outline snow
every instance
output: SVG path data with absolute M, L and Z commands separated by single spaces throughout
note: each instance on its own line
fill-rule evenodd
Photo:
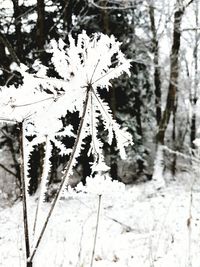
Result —
M 200 222 L 199 195 L 200 187 L 199 183 L 194 183 L 192 176 L 181 173 L 174 182 L 167 182 L 165 187 L 158 191 L 152 192 L 152 187 L 151 182 L 138 185 L 129 186 L 124 189 L 116 190 L 115 194 L 102 193 L 102 199 L 97 242 L 95 254 L 94 267 L 134 267 L 132 266 L 143 267 L 152 266 L 156 267 L 199 266 L 200 258 L 199 252 L 200 246 Z M 59 266 L 90 266 L 93 246 L 98 204 L 98 195 L 92 193 L 88 192 L 75 193 L 70 191 L 62 198 L 57 207 L 48 227 L 43 240 L 35 257 L 34 262 L 34 266 L 52 267 Z M 22 205 L 20 201 L 12 207 L 0 210 L 0 266 L 7 267 L 24 267 L 24 249 L 22 215 Z M 36 197 L 30 199 L 30 216 L 31 222 L 34 215 L 36 204 Z M 47 212 L 49 205 L 47 202 L 43 207 L 43 213 Z M 191 188 L 193 188 L 192 193 L 192 203 L 191 200 Z M 118 188 L 115 184 L 113 188 Z

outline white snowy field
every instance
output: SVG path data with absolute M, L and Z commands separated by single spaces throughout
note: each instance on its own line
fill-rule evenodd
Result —
M 174 267 L 200 267 L 200 183 L 196 183 L 190 175 L 184 173 L 179 175 L 175 181 L 167 182 L 167 186 L 154 193 L 152 182 L 126 187 L 125 191 L 112 195 L 106 194 L 102 196 L 101 210 L 95 255 L 93 267 L 163 267 L 167 266 Z M 43 240 L 36 255 L 33 266 L 36 267 L 59 267 L 63 266 L 84 267 L 90 266 L 93 246 L 97 212 L 98 200 L 98 196 L 94 194 L 84 193 L 69 193 L 69 195 L 62 199 L 57 207 L 48 227 Z M 24 248 L 22 216 L 22 205 L 20 201 L 12 207 L 0 210 L 0 266 L 7 267 L 24 267 Z M 33 217 L 36 199 L 32 198 L 30 202 L 31 219 Z M 45 204 L 44 210 L 49 209 L 49 204 Z

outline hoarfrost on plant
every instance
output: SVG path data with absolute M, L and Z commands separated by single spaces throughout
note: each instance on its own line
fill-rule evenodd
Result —
M 56 41 L 52 40 L 47 51 L 52 53 L 51 61 L 60 78 L 51 77 L 47 76 L 48 68 L 36 60 L 33 66 L 35 73 L 29 73 L 28 67 L 22 64 L 19 66 L 12 65 L 12 68 L 20 72 L 24 82 L 16 88 L 13 86 L 2 88 L 0 103 L 0 118 L 7 119 L 23 123 L 24 135 L 24 144 L 26 148 L 25 162 L 28 163 L 29 158 L 34 146 L 43 143 L 48 139 L 46 150 L 50 158 L 52 149 L 51 142 L 59 149 L 61 154 L 70 154 L 72 150 L 66 147 L 62 142 L 62 136 L 70 136 L 76 138 L 76 134 L 71 124 L 63 125 L 61 118 L 66 116 L 69 111 L 71 113 L 78 112 L 83 121 L 82 127 L 76 147 L 76 149 L 72 163 L 72 167 L 74 167 L 81 152 L 84 147 L 84 140 L 87 136 L 91 136 L 91 152 L 94 156 L 93 172 L 107 171 L 109 167 L 105 164 L 103 152 L 103 144 L 98 135 L 98 126 L 100 122 L 100 117 L 103 122 L 104 129 L 108 134 L 108 143 L 111 144 L 114 137 L 116 138 L 119 151 L 122 158 L 125 158 L 125 147 L 132 142 L 131 135 L 121 128 L 113 118 L 109 105 L 101 98 L 101 88 L 105 88 L 109 89 L 111 79 L 119 77 L 124 72 L 129 74 L 130 61 L 126 59 L 120 48 L 120 43 L 115 40 L 114 36 L 108 36 L 100 33 L 96 33 L 90 38 L 84 30 L 75 40 L 69 35 L 69 45 L 65 44 L 62 40 Z M 25 136 L 30 136 L 34 137 L 30 142 Z
M 107 174 L 103 175 L 99 174 L 96 174 L 94 178 L 92 177 L 87 177 L 86 180 L 86 186 L 84 186 L 81 184 L 78 185 L 76 189 L 78 191 L 96 195 L 118 195 L 120 191 L 120 195 L 121 194 L 125 191 L 125 185 L 122 183 L 116 180 L 112 181 L 111 177 Z

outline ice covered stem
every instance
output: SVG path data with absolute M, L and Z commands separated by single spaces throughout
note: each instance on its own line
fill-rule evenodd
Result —
M 90 267 L 93 267 L 93 264 L 95 252 L 97 240 L 98 229 L 99 225 L 100 212 L 101 206 L 102 195 L 100 193 L 98 196 L 98 205 L 97 218 L 95 231 L 94 240 L 92 252 L 91 263 L 90 262 Z
M 62 177 L 62 181 L 54 199 L 41 231 L 35 245 L 29 258 L 30 263 L 33 259 L 41 241 L 44 235 L 44 233 L 51 217 L 55 208 L 55 207 L 59 200 L 61 196 L 63 190 L 69 177 L 70 173 L 72 170 L 74 162 L 76 158 L 76 155 L 77 149 L 82 141 L 81 136 L 82 132 L 84 128 L 85 119 L 89 103 L 89 94 L 91 90 L 91 86 L 89 84 L 86 91 L 86 95 L 84 103 L 83 111 L 76 138 L 72 151 L 70 158 L 64 171 L 64 173 Z
M 25 177 L 24 164 L 24 128 L 23 126 L 24 122 L 22 122 L 19 124 L 20 132 L 20 169 L 22 193 L 23 212 L 24 233 L 25 244 L 26 252 L 26 267 L 32 267 L 32 261 L 28 261 L 28 260 L 30 256 L 30 240 L 29 236 L 28 219 L 27 200 L 27 194 Z

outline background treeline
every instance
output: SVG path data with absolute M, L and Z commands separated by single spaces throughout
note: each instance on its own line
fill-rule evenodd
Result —
M 77 34 L 85 30 L 89 35 L 95 32 L 102 32 L 109 35 L 113 34 L 122 44 L 122 50 L 131 61 L 131 77 L 125 76 L 112 81 L 113 88 L 112 92 L 103 92 L 104 96 L 110 104 L 115 117 L 133 136 L 134 146 L 129 148 L 127 161 L 119 160 L 114 141 L 111 147 L 105 147 L 105 153 L 111 169 L 111 176 L 126 183 L 130 183 L 141 180 L 145 181 L 152 178 L 157 147 L 162 146 L 164 150 L 164 170 L 168 170 L 175 176 L 179 166 L 183 167 L 185 163 L 190 164 L 189 157 L 195 155 L 195 147 L 193 142 L 197 136 L 198 124 L 199 77 L 199 41 L 200 37 L 199 14 L 200 2 L 196 0 L 191 1 L 177 0 L 157 0 L 153 1 L 127 0 L 102 1 L 98 0 L 62 0 L 50 1 L 39 0 L 35 1 L 3 0 L 0 4 L 0 86 L 23 83 L 19 73 L 12 71 L 12 62 L 23 63 L 30 67 L 37 58 L 45 65 L 50 67 L 51 75 L 56 75 L 49 61 L 50 56 L 45 49 L 51 39 L 61 39 L 68 43 L 69 34 L 76 38 Z M 15 180 L 16 188 L 20 188 L 18 129 L 4 124 L 1 128 L 0 148 L 3 156 L 0 165 L 1 170 L 7 177 L 1 175 L 1 188 L 10 180 L 12 184 Z M 42 170 L 43 146 L 35 148 L 30 162 L 31 170 L 30 193 L 34 193 L 38 186 L 38 178 Z M 55 148 L 51 159 L 53 168 L 49 180 L 50 184 L 59 182 L 61 165 L 66 162 L 67 158 L 58 156 Z M 84 152 L 80 158 L 76 171 L 77 179 L 81 178 L 84 182 L 85 177 L 90 174 L 90 167 L 89 163 L 92 159 L 87 157 L 88 148 L 86 144 Z M 76 127 L 78 118 L 74 115 L 67 114 Z M 180 160 L 177 155 L 188 155 L 185 161 L 181 157 L 181 164 L 176 163 Z M 69 138 L 63 142 L 73 142 Z

